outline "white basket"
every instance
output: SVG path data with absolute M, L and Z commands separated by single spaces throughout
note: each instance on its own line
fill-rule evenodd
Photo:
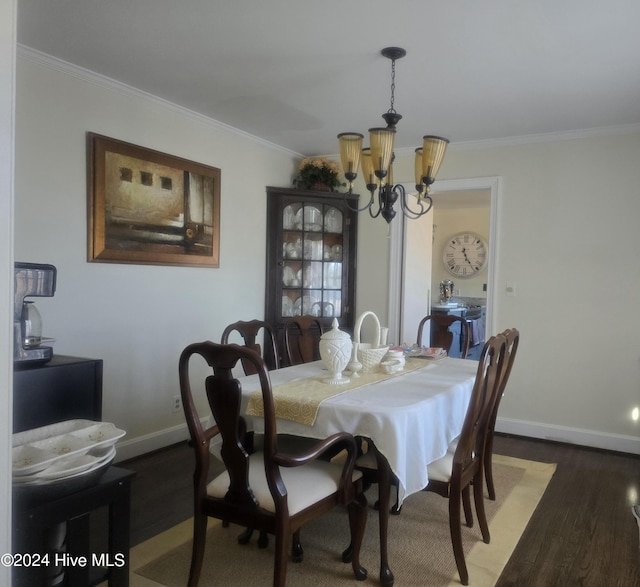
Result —
M 360 315 L 356 323 L 354 333 L 355 338 L 353 342 L 358 343 L 358 360 L 363 366 L 363 372 L 373 372 L 377 370 L 383 358 L 389 350 L 389 346 L 380 346 L 380 336 L 381 330 L 378 317 L 371 311 L 367 311 Z M 375 338 L 373 343 L 361 343 L 360 340 L 362 323 L 365 317 L 370 316 L 375 320 L 376 326 Z

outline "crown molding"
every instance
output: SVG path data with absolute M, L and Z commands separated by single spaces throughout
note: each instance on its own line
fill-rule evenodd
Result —
M 17 57 L 34 62 L 42 66 L 99 86 L 129 96 L 137 97 L 154 103 L 216 129 L 239 136 L 273 150 L 278 151 L 292 157 L 301 158 L 303 155 L 219 121 L 154 95 L 108 77 L 65 61 L 18 43 L 17 48 Z
M 449 145 L 456 150 L 460 150 L 497 147 L 553 142 L 600 137 L 624 135 L 640 132 L 640 123 L 633 124 L 599 127 L 569 131 L 563 131 L 535 134 L 484 140 L 456 142 Z
M 486 139 L 470 141 L 451 142 L 447 149 L 456 151 L 494 148 L 542 143 L 547 143 L 583 139 L 631 134 L 640 132 L 640 123 L 633 124 L 591 128 L 571 131 L 563 131 L 490 139 Z M 414 148 L 395 149 L 397 156 L 413 156 Z

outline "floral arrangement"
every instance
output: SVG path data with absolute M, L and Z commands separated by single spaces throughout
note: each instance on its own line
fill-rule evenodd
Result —
M 337 187 L 347 185 L 339 181 L 341 171 L 338 163 L 323 157 L 317 157 L 313 158 L 306 158 L 301 161 L 298 168 L 298 173 L 293 183 L 299 188 L 306 189 L 317 189 L 317 184 L 324 184 L 333 192 Z

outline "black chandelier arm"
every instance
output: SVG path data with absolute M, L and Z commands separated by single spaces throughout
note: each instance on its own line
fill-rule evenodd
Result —
M 421 196 L 417 201 L 417 209 L 410 207 L 408 200 L 409 196 L 402 184 L 378 186 L 375 184 L 367 184 L 367 188 L 370 193 L 369 201 L 362 207 L 353 206 L 347 197 L 352 193 L 351 187 L 344 197 L 345 205 L 351 210 L 357 212 L 368 210 L 370 216 L 374 219 L 381 215 L 389 224 L 397 214 L 394 205 L 399 202 L 401 212 L 409 219 L 417 219 L 429 212 L 433 204 L 432 198 L 428 195 Z M 374 212 L 374 203 L 377 198 L 377 207 Z M 376 187 L 378 192 L 376 199 Z
M 374 214 L 373 210 L 373 206 L 369 208 L 370 217 L 374 219 L 378 217 L 383 211 L 384 207 L 382 201 L 383 186 L 380 185 L 371 183 L 373 184 L 367 184 L 367 188 L 371 194 L 371 198 L 372 204 L 375 197 L 376 188 L 378 190 L 377 199 L 377 210 Z
M 383 209 L 380 205 L 379 201 L 378 203 L 378 208 L 376 213 L 374 214 L 372 210 L 372 206 L 370 209 L 369 207 L 369 213 L 372 219 L 373 218 L 377 218 L 381 213 Z
M 400 201 L 403 214 L 408 218 L 413 220 L 418 218 L 429 212 L 432 208 L 433 202 L 432 198 L 427 194 L 417 199 L 418 210 L 411 208 L 408 203 L 406 194 L 404 194 Z M 428 205 L 425 204 L 428 200 Z
M 352 190 L 350 186 L 349 191 L 343 195 L 343 199 L 346 206 L 352 211 L 357 212 L 361 212 L 368 209 L 371 213 L 371 208 L 374 202 L 374 194 L 372 191 L 369 200 L 364 206 L 360 207 L 352 205 L 349 200 L 347 196 L 352 194 Z

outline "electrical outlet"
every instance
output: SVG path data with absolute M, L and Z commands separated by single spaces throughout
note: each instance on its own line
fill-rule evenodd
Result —
M 177 395 L 173 397 L 173 403 L 172 412 L 175 413 L 180 412 L 182 409 L 182 403 L 181 396 Z

